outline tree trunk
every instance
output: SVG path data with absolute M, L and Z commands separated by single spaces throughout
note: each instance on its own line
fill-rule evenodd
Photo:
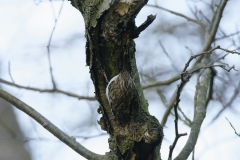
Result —
M 134 1 L 132 0 L 122 0 L 116 1 L 112 0 L 71 0 L 72 5 L 82 13 L 85 21 L 85 36 L 87 40 L 86 45 L 86 62 L 89 67 L 92 80 L 95 87 L 95 94 L 100 106 L 98 110 L 102 116 L 99 122 L 101 128 L 110 134 L 109 143 L 110 152 L 106 154 L 107 159 L 146 160 L 160 159 L 160 147 L 163 137 L 163 133 L 161 125 L 155 117 L 150 115 L 148 111 L 148 104 L 144 97 L 140 82 L 136 65 L 135 54 L 135 44 L 133 39 L 138 37 L 138 36 L 148 25 L 152 23 L 155 18 L 155 16 L 150 15 L 145 22 L 139 27 L 135 27 L 135 18 L 139 11 L 148 2 L 143 0 Z M 124 70 L 128 72 L 133 80 L 134 81 L 137 94 L 128 102 L 124 99 L 122 99 L 124 105 L 116 105 L 116 114 L 113 114 L 113 108 L 109 104 L 106 94 L 106 88 L 110 80 Z

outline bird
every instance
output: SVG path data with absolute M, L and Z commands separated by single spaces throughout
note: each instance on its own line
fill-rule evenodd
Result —
M 106 96 L 110 106 L 112 110 L 113 115 L 117 118 L 124 118 L 124 117 L 131 112 L 130 105 L 130 104 L 134 97 L 137 93 L 135 83 L 129 72 L 126 70 L 121 70 L 119 74 L 113 77 L 109 82 L 106 88 Z

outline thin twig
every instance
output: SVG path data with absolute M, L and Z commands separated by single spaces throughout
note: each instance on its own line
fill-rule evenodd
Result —
M 180 101 L 180 94 L 182 90 L 182 89 L 188 80 L 186 79 L 183 80 L 182 78 L 182 83 L 181 81 L 180 85 L 178 85 L 176 96 L 176 100 L 174 105 L 175 121 L 174 119 L 175 127 L 175 137 L 174 141 L 172 145 L 170 145 L 169 149 L 170 149 L 169 153 L 168 160 L 172 160 L 172 154 L 175 147 L 179 138 L 182 136 L 186 136 L 187 134 L 188 133 L 179 134 L 178 129 L 178 116 L 177 107 Z
M 103 136 L 110 135 L 106 133 L 99 133 L 101 134 L 90 136 L 73 136 L 71 137 L 77 138 L 81 138 L 85 140 L 98 137 Z
M 191 12 L 195 17 L 199 22 L 200 20 L 198 16 L 198 8 L 197 10 L 196 6 L 194 6 L 194 11 L 190 6 L 189 8 Z
M 182 73 L 185 73 L 187 69 L 188 68 L 191 61 L 196 58 L 200 56 L 209 55 L 207 54 L 212 54 L 213 51 L 217 49 L 220 49 L 220 46 L 218 46 L 208 51 L 200 53 L 201 54 L 197 54 L 190 57 L 187 63 L 186 63 Z M 183 80 L 183 76 L 181 76 L 182 81 Z
M 227 85 L 235 87 L 233 83 L 228 81 L 229 80 L 224 79 L 224 78 L 217 75 L 216 74 L 215 78 L 222 82 L 224 84 L 229 84 Z
M 216 41 L 229 37 L 236 35 L 240 33 L 240 31 L 237 31 L 237 32 L 227 35 L 225 35 L 221 37 L 215 39 L 215 41 Z
M 28 87 L 13 83 L 0 78 L 0 83 L 1 83 L 15 87 L 28 90 L 40 92 L 52 93 L 57 92 L 55 93 L 60 93 L 68 96 L 73 97 L 80 99 L 91 100 L 96 100 L 96 98 L 94 97 L 86 96 L 82 96 L 69 92 L 61 90 L 57 88 L 47 89 L 43 89 L 32 87 Z
M 52 9 L 54 17 L 54 21 L 55 20 L 53 28 L 50 36 L 49 39 L 47 47 L 47 52 L 49 67 L 50 74 L 52 83 L 54 89 L 56 88 L 56 84 L 54 78 L 52 70 L 51 58 L 50 57 L 51 52 L 50 48 L 52 40 L 53 35 L 57 24 L 59 18 L 63 7 L 64 1 L 65 0 L 62 0 L 61 9 L 60 7 L 58 15 L 56 18 L 53 6 L 52 1 L 50 0 L 51 2 Z
M 193 54 L 193 53 L 191 49 L 187 46 L 184 47 L 189 51 L 192 56 Z
M 222 103 L 223 105 L 223 107 L 218 113 L 212 120 L 211 123 L 215 121 L 221 114 L 225 109 L 231 106 L 234 101 L 235 99 L 236 101 L 236 97 L 239 95 L 240 89 L 240 80 L 238 84 L 238 85 L 235 89 L 233 94 L 230 99 L 226 104 Z
M 34 2 L 37 6 L 38 5 L 43 1 L 41 0 L 34 0 Z
M 221 48 L 219 45 L 219 49 L 224 51 L 228 53 L 236 54 L 240 55 L 240 52 L 232 51 L 227 49 Z
M 218 45 L 217 47 L 210 49 L 212 50 L 207 51 L 194 55 L 192 55 L 186 64 L 185 67 L 186 68 L 188 68 L 190 64 L 190 63 L 193 59 L 201 57 L 205 55 L 212 54 L 212 52 L 218 49 L 222 50 L 228 53 L 236 54 L 240 55 L 240 52 L 233 51 L 226 49 L 223 48 Z M 161 81 L 152 82 L 148 84 L 144 85 L 141 86 L 143 87 L 141 88 L 146 89 L 159 86 L 168 85 L 178 80 L 183 77 L 181 77 L 179 74 L 167 80 Z M 185 72 L 191 72 L 191 71 L 196 69 L 197 67 L 196 63 L 195 62 L 194 66 L 186 71 L 186 69 L 185 70 Z M 222 59 L 228 55 L 229 54 L 225 54 L 225 55 L 216 60 L 215 62 L 221 59 Z M 231 68 L 235 70 L 234 66 Z M 197 59 L 196 61 L 198 61 Z
M 209 23 L 212 22 L 202 13 L 201 9 L 199 12 L 202 17 Z
M 222 0 L 218 6 L 218 8 L 215 12 L 212 18 L 210 25 L 208 27 L 207 40 L 202 50 L 202 52 L 204 52 L 210 49 L 211 45 L 215 38 L 216 34 L 217 31 L 221 20 L 223 11 L 226 5 L 228 0 L 223 0 L 223 2 Z M 198 64 L 202 60 L 203 56 L 200 56 L 195 62 L 194 66 Z
M 142 85 L 142 89 L 146 89 L 159 86 L 168 85 L 180 79 L 180 75 L 179 74 L 167 80 L 161 81 L 152 82 L 148 84 L 144 85 Z
M 240 137 L 240 134 L 237 133 L 236 130 L 229 120 L 225 117 L 235 132 L 236 135 Z
M 201 21 L 194 19 L 191 18 L 183 14 L 173 11 L 170 10 L 157 5 L 148 4 L 145 6 L 153 7 L 166 11 L 170 13 L 181 17 L 186 19 L 186 20 L 190 21 L 199 25 L 203 28 L 205 28 L 205 26 Z
M 200 70 L 210 68 L 216 67 L 220 67 L 226 71 L 229 72 L 233 69 L 233 70 L 237 71 L 235 68 L 235 66 L 233 66 L 227 69 L 226 66 L 227 65 L 223 65 L 219 64 L 217 65 L 213 65 L 203 66 L 194 70 L 190 73 L 188 74 L 193 74 L 194 72 L 198 72 Z
M 192 124 L 192 122 L 186 115 L 182 110 L 180 106 L 178 106 L 178 109 L 181 113 L 185 119 L 187 121 L 185 122 L 189 124 L 190 127 Z
M 11 79 L 13 83 L 15 83 L 12 77 L 11 72 L 11 65 L 9 61 L 8 64 L 8 72 Z
M 159 42 L 159 43 L 163 51 L 166 55 L 170 61 L 172 66 L 175 70 L 176 71 L 180 71 L 176 68 L 179 68 L 175 66 L 172 59 L 171 58 L 165 48 L 160 39 Z
M 162 92 L 159 88 L 156 88 L 156 91 L 165 107 L 167 108 L 168 105 L 165 97 Z M 179 117 L 179 121 L 180 119 L 185 124 L 190 127 L 191 125 L 191 121 L 189 120 L 181 109 L 182 108 L 178 107 L 179 110 L 183 115 L 185 119 L 185 121 L 183 118 Z M 175 115 L 172 111 L 169 113 L 173 116 L 175 116 Z

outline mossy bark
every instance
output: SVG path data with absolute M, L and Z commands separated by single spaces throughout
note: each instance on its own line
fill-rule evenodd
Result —
M 89 67 L 92 80 L 95 87 L 95 94 L 100 106 L 98 110 L 102 117 L 99 122 L 102 129 L 107 131 L 110 135 L 109 142 L 110 153 L 106 153 L 106 159 L 122 159 L 133 160 L 137 159 L 142 160 L 147 160 L 160 159 L 159 151 L 163 136 L 162 128 L 157 119 L 149 114 L 148 109 L 148 104 L 144 97 L 139 78 L 136 64 L 135 53 L 135 44 L 133 39 L 137 37 L 139 33 L 138 29 L 135 25 L 135 18 L 139 11 L 148 2 L 143 0 L 134 1 L 132 0 L 122 0 L 118 1 L 110 0 L 71 0 L 72 5 L 80 11 L 84 17 L 86 30 L 85 35 L 87 40 L 86 45 L 86 62 Z M 125 122 L 121 124 L 118 121 L 113 115 L 105 94 L 107 83 L 102 73 L 105 72 L 108 79 L 109 80 L 120 72 L 123 68 L 127 70 L 134 79 L 138 94 L 129 107 L 131 108 L 131 112 L 122 113 L 122 116 Z

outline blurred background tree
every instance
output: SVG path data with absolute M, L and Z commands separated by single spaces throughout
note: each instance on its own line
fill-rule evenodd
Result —
M 25 150 L 24 143 L 29 140 L 27 139 L 26 139 L 19 128 L 18 123 L 16 120 L 15 115 L 12 108 L 9 103 L 8 103 L 2 99 L 0 99 L 0 109 L 1 113 L 0 120 L 0 136 L 1 134 L 0 143 L 0 159 L 5 160 L 30 160 L 30 156 L 26 149 Z

